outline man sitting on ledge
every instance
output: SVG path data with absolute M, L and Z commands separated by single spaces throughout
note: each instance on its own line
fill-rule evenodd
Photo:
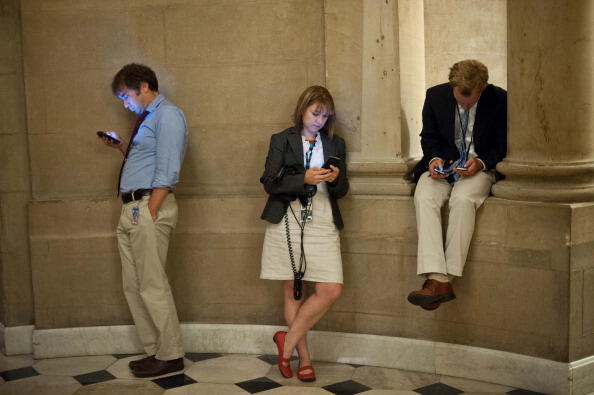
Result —
M 449 75 L 449 82 L 435 86 L 427 90 L 423 110 L 423 128 L 420 136 L 424 156 L 413 170 L 417 184 L 414 198 L 418 236 L 417 273 L 426 278 L 421 290 L 411 292 L 408 296 L 409 302 L 426 310 L 436 310 L 441 303 L 453 300 L 455 296 L 450 280 L 462 274 L 474 229 L 476 212 L 489 194 L 492 184 L 502 176 L 495 171 L 495 165 L 505 157 L 507 148 L 507 95 L 505 90 L 488 83 L 488 71 L 486 66 L 475 60 L 465 60 L 452 65 Z M 449 202 L 449 217 L 444 248 L 441 219 L 441 207 Z

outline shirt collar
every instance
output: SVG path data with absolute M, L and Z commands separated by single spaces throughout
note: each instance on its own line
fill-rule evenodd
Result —
M 469 114 L 474 111 L 476 111 L 477 106 L 478 104 L 478 100 L 469 110 Z M 464 109 L 457 103 L 456 102 L 457 108 L 459 111 L 459 112 L 463 113 Z
M 166 100 L 164 96 L 160 94 L 146 107 L 145 111 L 151 112 L 151 113 L 156 110 L 156 109 L 162 102 Z
M 318 132 L 316 136 L 316 147 L 321 141 L 320 132 Z M 309 143 L 305 138 L 305 136 L 301 135 L 302 141 L 305 144 L 309 144 Z

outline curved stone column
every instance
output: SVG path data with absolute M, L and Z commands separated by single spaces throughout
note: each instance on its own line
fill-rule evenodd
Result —
M 594 97 L 593 75 L 594 71 L 594 2 L 587 0 L 558 1 L 553 0 L 508 1 L 508 157 L 497 166 L 499 171 L 506 175 L 506 179 L 493 187 L 494 196 L 517 200 L 570 202 L 594 200 L 594 112 L 592 108 Z
M 345 136 L 348 144 L 351 186 L 352 194 L 377 195 L 410 195 L 413 186 L 403 177 L 409 171 L 402 151 L 408 151 L 408 137 L 404 138 L 402 133 L 399 46 L 398 2 L 394 0 L 325 0 L 327 86 L 333 94 L 339 108 L 338 125 L 339 133 Z

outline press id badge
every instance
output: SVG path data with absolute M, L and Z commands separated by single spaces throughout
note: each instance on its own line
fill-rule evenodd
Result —
M 132 207 L 132 224 L 134 225 L 138 225 L 139 223 L 140 214 L 140 210 L 138 206 L 134 206 L 136 207 Z
M 313 220 L 313 209 L 301 208 L 301 220 L 303 223 L 310 222 Z

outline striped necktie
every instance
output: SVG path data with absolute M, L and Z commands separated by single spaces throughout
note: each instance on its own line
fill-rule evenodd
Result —
M 117 191 L 117 196 L 119 196 L 120 192 L 121 181 L 123 170 L 133 143 L 133 141 L 137 134 L 141 124 L 149 113 L 149 111 L 144 111 L 137 119 L 133 129 L 129 143 L 120 169 L 118 180 Z

